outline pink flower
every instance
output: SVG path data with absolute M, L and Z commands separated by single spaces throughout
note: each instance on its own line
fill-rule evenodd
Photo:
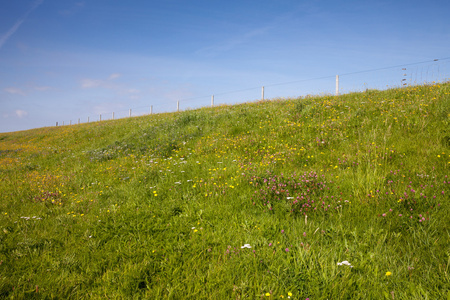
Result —
M 304 231 L 303 236 L 306 237 L 306 232 L 305 233 Z
M 285 251 L 288 252 L 289 252 L 289 248 L 286 248 Z

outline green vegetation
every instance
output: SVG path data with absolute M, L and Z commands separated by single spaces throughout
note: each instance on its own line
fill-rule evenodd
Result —
M 450 292 L 450 213 L 450 83 L 313 98 L 284 99 L 76 125 L 0 134 L 0 298 L 13 299 L 281 299 L 448 299 Z

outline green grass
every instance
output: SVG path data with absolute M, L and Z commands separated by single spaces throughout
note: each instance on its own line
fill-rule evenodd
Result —
M 283 298 L 301 299 L 449 299 L 450 225 L 450 83 L 312 98 L 284 99 L 76 125 L 0 134 L 0 299 L 278 299 Z M 352 266 L 337 265 L 346 259 Z

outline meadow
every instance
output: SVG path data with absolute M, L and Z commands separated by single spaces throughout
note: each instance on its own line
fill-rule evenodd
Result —
M 337 96 L 306 97 L 212 107 L 186 111 L 0 134 L 0 299 L 325 299 L 450 299 L 450 177 L 450 82 L 383 90 L 370 90 Z

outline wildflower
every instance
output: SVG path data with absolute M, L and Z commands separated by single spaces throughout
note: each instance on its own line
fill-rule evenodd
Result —
M 346 265 L 352 267 L 350 268 L 354 267 L 347 261 L 341 261 L 343 262 L 338 262 L 337 265 L 341 266 L 342 265 Z
M 293 294 L 290 292 L 288 292 L 288 298 L 290 298 Z
M 245 245 L 241 246 L 241 248 L 251 248 L 250 244 L 243 244 Z
M 286 248 L 285 251 L 288 252 L 289 252 L 289 248 Z
M 389 270 L 387 273 L 386 271 L 386 276 L 391 276 L 392 274 Z
M 268 291 L 265 295 L 266 297 L 270 297 L 271 295 Z

